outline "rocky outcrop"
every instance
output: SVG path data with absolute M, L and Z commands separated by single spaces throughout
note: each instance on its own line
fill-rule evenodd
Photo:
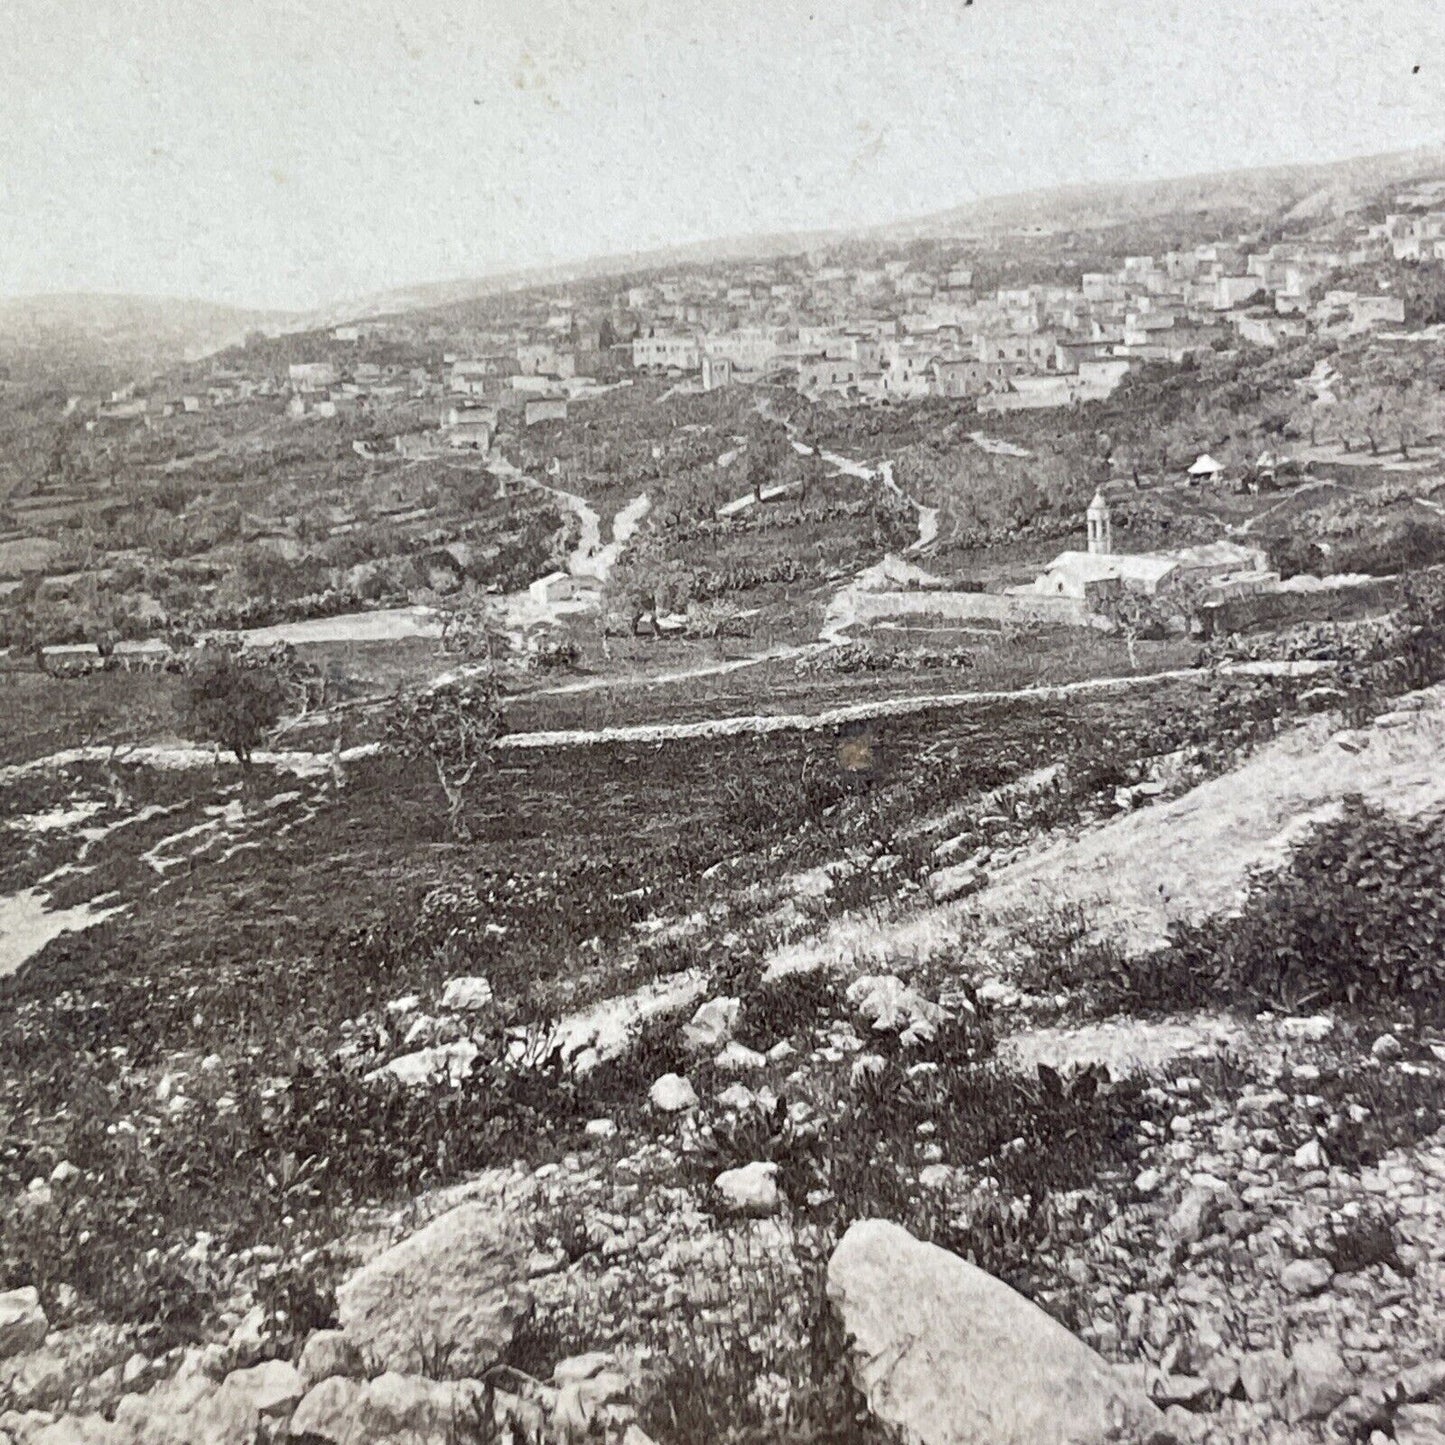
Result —
M 1100 1356 L 1001 1281 L 941 1248 L 920 1242 L 901 1227 L 880 1219 L 852 1225 L 828 1262 L 828 1295 L 852 1344 L 850 1362 L 853 1377 L 878 1419 L 924 1445 L 1103 1445 L 1107 1442 L 1165 1442 L 1173 1440 L 1158 1409 L 1142 1394 L 1130 1388 Z

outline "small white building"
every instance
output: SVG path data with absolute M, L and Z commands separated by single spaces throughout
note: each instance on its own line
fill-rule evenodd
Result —
M 1118 586 L 1149 595 L 1156 594 L 1179 568 L 1178 559 L 1162 554 L 1102 554 L 1090 552 L 1067 551 L 1055 557 L 1031 586 L 1019 590 L 1048 596 L 1090 600 Z
M 1224 474 L 1224 466 L 1207 453 L 1200 455 L 1188 469 L 1187 474 L 1193 483 L 1218 482 Z
M 535 602 L 548 605 L 572 599 L 576 594 L 576 584 L 572 576 L 565 571 L 557 570 L 545 575 L 529 584 L 528 593 Z
M 710 391 L 729 386 L 733 379 L 733 363 L 730 358 L 704 353 L 701 359 L 701 383 L 704 391 Z

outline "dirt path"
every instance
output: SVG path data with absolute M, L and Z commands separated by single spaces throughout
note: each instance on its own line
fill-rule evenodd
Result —
M 579 518 L 580 537 L 567 562 L 567 570 L 571 576 L 605 580 L 627 542 L 633 536 L 650 509 L 650 496 L 641 493 L 616 514 L 611 525 L 612 539 L 603 544 L 600 514 L 585 498 L 542 481 L 523 472 L 499 453 L 492 453 L 485 469 L 502 480 L 517 482 L 550 495 Z

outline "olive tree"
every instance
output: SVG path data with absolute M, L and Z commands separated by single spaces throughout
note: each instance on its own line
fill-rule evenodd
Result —
M 234 754 L 246 775 L 250 774 L 254 752 L 280 719 L 293 688 L 283 669 L 269 654 L 249 656 L 240 650 L 209 644 L 192 663 L 187 676 L 184 701 L 184 731 L 198 740 L 215 742 Z
M 423 759 L 431 765 L 446 799 L 448 823 L 456 840 L 465 841 L 471 836 L 464 817 L 469 791 L 480 773 L 491 769 L 493 748 L 505 729 L 502 698 L 494 676 L 489 672 L 478 676 L 426 689 L 403 692 L 394 699 L 385 718 L 385 739 L 390 751 L 406 759 Z

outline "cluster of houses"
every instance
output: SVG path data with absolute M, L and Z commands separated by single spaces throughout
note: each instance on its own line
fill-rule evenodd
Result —
M 1393 259 L 1445 260 L 1445 214 L 1435 189 L 1423 187 L 1395 198 L 1401 209 L 1381 224 L 1362 227 L 1343 242 L 1283 241 L 1257 249 L 1225 241 L 1156 255 L 1129 256 L 1114 270 L 1084 273 L 1077 285 L 1035 285 L 978 292 L 970 269 L 925 269 L 899 258 L 874 267 L 789 262 L 736 269 L 728 275 L 678 277 L 629 288 L 614 304 L 636 323 L 630 359 L 635 369 L 691 378 L 705 391 L 740 380 L 787 380 L 805 394 L 857 400 L 929 396 L 977 399 L 980 411 L 1063 405 L 1108 396 L 1132 367 L 1145 362 L 1179 364 L 1206 351 L 1228 351 L 1242 344 L 1270 347 L 1315 331 L 1350 333 L 1402 325 L 1405 303 L 1398 294 L 1332 290 L 1320 295 L 1321 284 L 1340 269 Z
M 260 398 L 279 398 L 293 418 L 336 416 L 353 407 L 422 400 L 437 404 L 442 436 L 418 433 L 399 442 L 403 449 L 450 447 L 485 450 L 504 415 L 528 426 L 565 416 L 567 406 L 632 371 L 673 377 L 682 386 L 707 390 L 764 379 L 790 384 L 807 395 L 857 402 L 930 396 L 974 400 L 982 412 L 1058 406 L 1107 397 L 1140 363 L 1178 363 L 1245 344 L 1270 347 L 1315 331 L 1350 333 L 1401 326 L 1405 317 L 1402 297 L 1389 292 L 1320 291 L 1332 273 L 1382 260 L 1445 260 L 1445 183 L 1425 183 L 1399 194 L 1383 222 L 1361 226 L 1340 241 L 1291 240 L 1260 247 L 1222 241 L 1164 253 L 1127 256 L 1114 270 L 1083 272 L 1077 283 L 981 288 L 966 265 L 903 258 L 842 260 L 833 252 L 693 269 L 623 287 L 593 281 L 556 294 L 520 293 L 495 306 L 491 324 L 459 325 L 425 314 L 354 322 L 331 328 L 328 360 L 295 361 L 281 374 L 218 366 L 196 387 L 145 395 L 126 390 L 89 409 L 91 426 L 205 411 Z M 363 360 L 363 343 L 380 341 L 395 354 L 428 355 L 427 365 Z

